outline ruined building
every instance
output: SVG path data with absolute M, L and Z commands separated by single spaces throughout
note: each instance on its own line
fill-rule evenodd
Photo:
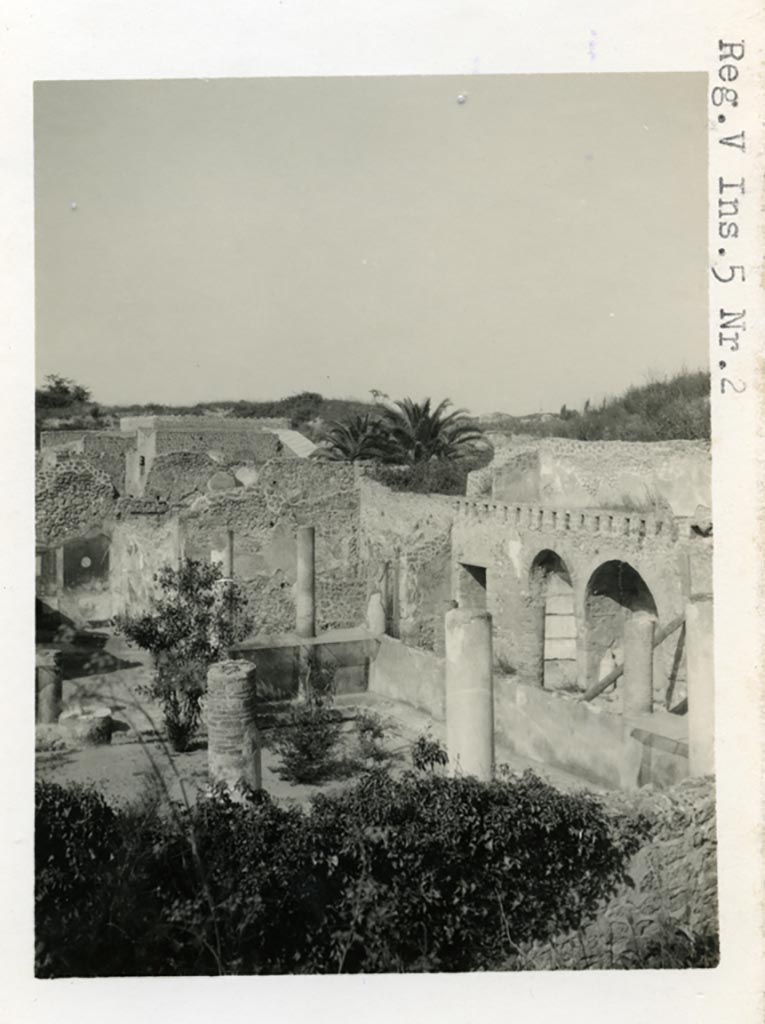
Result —
M 509 748 L 607 786 L 662 785 L 712 769 L 711 487 L 709 446 L 694 442 L 632 443 L 526 439 L 497 440 L 492 465 L 471 475 L 464 498 L 395 492 L 374 481 L 370 467 L 310 460 L 311 442 L 281 422 L 193 417 L 137 417 L 122 420 L 119 432 L 44 432 L 37 467 L 37 597 L 77 623 L 104 623 L 117 613 L 148 608 L 156 570 L 186 557 L 218 560 L 236 577 L 249 599 L 257 633 L 238 653 L 255 661 L 278 689 L 284 652 L 304 641 L 296 637 L 297 528 L 312 525 L 315 533 L 314 643 L 338 660 L 344 687 L 367 688 L 443 718 L 444 616 L 451 606 L 487 610 L 492 616 L 494 663 L 494 716 L 497 733 Z

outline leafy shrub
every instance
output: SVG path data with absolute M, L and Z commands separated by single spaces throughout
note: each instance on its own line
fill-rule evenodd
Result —
M 411 754 L 412 763 L 415 768 L 422 771 L 433 770 L 437 767 L 442 767 L 448 765 L 448 754 L 443 744 L 438 740 L 427 734 L 422 734 L 412 743 Z
M 221 790 L 169 818 L 114 812 L 120 846 L 115 854 L 112 839 L 76 849 L 84 873 L 80 883 L 93 896 L 61 929 L 56 897 L 68 891 L 49 887 L 47 903 L 37 903 L 38 975 L 104 975 L 465 970 L 496 967 L 520 941 L 546 938 L 580 924 L 624 877 L 627 859 L 646 837 L 646 822 L 637 818 L 614 822 L 593 797 L 558 793 L 531 774 L 484 784 L 470 778 L 451 779 L 408 773 L 398 780 L 378 768 L 342 794 L 316 796 L 310 813 L 278 806 L 264 793 L 253 793 L 241 804 Z M 37 865 L 67 886 L 69 846 L 57 834 L 70 835 L 64 815 L 48 816 L 50 857 Z
M 120 848 L 118 817 L 99 792 L 90 787 L 76 786 L 65 788 L 53 783 L 37 782 L 35 796 L 35 909 L 38 921 L 44 922 L 44 942 L 38 944 L 37 956 L 38 970 L 44 973 L 58 962 L 54 950 L 65 950 L 71 935 L 76 935 L 80 943 L 78 953 L 88 959 L 93 952 L 91 934 L 104 924 L 100 904 Z
M 117 629 L 138 646 L 152 653 L 155 671 L 152 683 L 140 689 L 143 695 L 158 702 L 162 706 L 168 739 L 175 750 L 186 750 L 199 723 L 201 698 L 206 688 L 206 674 L 209 664 L 223 656 L 230 645 L 246 636 L 252 629 L 253 621 L 246 611 L 246 600 L 234 581 L 223 581 L 221 566 L 187 559 L 178 569 L 167 565 L 154 576 L 161 595 L 153 599 L 151 612 L 138 616 L 118 616 L 115 621 Z
M 280 757 L 279 773 L 281 778 L 298 783 L 315 783 L 325 780 L 331 773 L 336 761 L 335 755 L 340 738 L 340 724 L 337 713 L 325 704 L 306 701 L 291 709 L 284 735 L 278 737 L 273 746 Z
M 356 716 L 355 723 L 358 739 L 360 757 L 364 761 L 382 761 L 387 755 L 381 745 L 385 735 L 385 729 L 382 719 L 374 712 L 366 710 L 360 710 Z

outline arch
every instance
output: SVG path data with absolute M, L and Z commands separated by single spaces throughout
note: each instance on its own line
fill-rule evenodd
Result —
M 544 549 L 535 556 L 529 569 L 529 590 L 531 597 L 533 623 L 531 633 L 534 643 L 532 658 L 535 682 L 548 689 L 576 688 L 577 679 L 577 630 L 574 591 L 571 575 L 565 562 L 558 553 L 550 549 Z
M 586 585 L 584 596 L 585 649 L 586 661 L 586 681 L 588 686 L 606 676 L 615 666 L 623 663 L 623 638 L 625 621 L 631 614 L 646 613 L 658 619 L 658 610 L 653 594 L 638 571 L 627 562 L 617 559 L 611 559 L 600 564 L 592 573 Z

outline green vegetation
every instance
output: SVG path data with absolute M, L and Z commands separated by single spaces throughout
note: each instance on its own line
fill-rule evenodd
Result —
M 383 457 L 384 450 L 383 445 L 384 440 L 378 419 L 369 414 L 354 416 L 345 421 L 332 421 L 317 434 L 316 438 L 320 445 L 314 453 L 315 457 L 325 461 L 341 461 L 345 462 L 370 461 Z
M 39 445 L 40 430 L 45 430 L 49 421 L 55 423 L 57 429 L 104 429 L 104 411 L 99 405 L 92 401 L 90 391 L 85 387 L 65 377 L 53 374 L 46 377 L 44 387 L 35 390 L 35 444 Z
M 37 434 L 52 417 L 59 427 L 93 429 L 116 425 L 120 415 L 213 415 L 243 417 L 287 418 L 292 427 L 323 443 L 323 457 L 351 461 L 375 459 L 384 464 L 397 463 L 411 466 L 456 465 L 475 460 L 471 469 L 481 465 L 481 431 L 590 440 L 657 441 L 675 439 L 710 439 L 710 380 L 708 372 L 682 372 L 627 389 L 622 396 L 605 399 L 595 408 L 588 399 L 580 412 L 564 404 L 557 415 L 469 417 L 461 410 L 450 410 L 448 399 L 432 409 L 429 398 L 419 404 L 407 398 L 393 406 L 353 400 L 324 398 L 320 393 L 304 392 L 273 401 L 219 401 L 177 406 L 155 403 L 105 407 L 93 402 L 88 389 L 56 374 L 47 378 L 45 387 L 36 391 Z M 394 486 L 415 491 L 432 490 L 441 493 L 462 493 L 456 481 L 431 479 L 432 470 L 402 476 Z
M 593 796 L 560 793 L 529 772 L 483 784 L 472 778 L 445 778 L 433 772 L 407 772 L 398 779 L 378 767 L 340 794 L 315 796 L 310 812 L 276 805 L 265 793 L 245 791 L 242 803 L 220 790 L 188 807 L 174 805 L 163 815 L 155 802 L 139 808 L 112 808 L 93 792 L 40 783 L 36 791 L 36 970 L 38 977 L 436 971 L 460 971 L 497 968 L 524 942 L 547 940 L 584 923 L 624 879 L 629 858 L 646 841 L 650 827 L 645 817 L 609 814 Z
M 364 414 L 343 422 L 333 422 L 317 435 L 320 446 L 315 454 L 317 458 L 345 461 L 373 460 L 390 465 L 416 467 L 439 461 L 446 462 L 473 455 L 485 444 L 482 430 L 469 420 L 464 409 L 448 411 L 453 403 L 446 398 L 433 409 L 429 398 L 418 403 L 406 398 L 393 404 L 379 407 L 377 415 Z
M 143 695 L 159 703 L 163 710 L 165 727 L 171 746 L 178 751 L 187 750 L 198 725 L 201 711 L 200 702 L 205 691 L 208 665 L 224 656 L 230 645 L 250 633 L 253 625 L 251 617 L 246 613 L 246 599 L 233 581 L 223 581 L 221 566 L 186 559 L 178 569 L 167 566 L 154 576 L 161 595 L 153 598 L 151 612 L 137 616 L 117 616 L 114 625 L 129 640 L 152 655 L 155 671 L 152 683 L 144 689 Z
M 710 418 L 710 377 L 708 372 L 680 372 L 671 377 L 628 388 L 622 396 L 604 400 L 598 408 L 592 408 L 588 399 L 581 413 L 563 406 L 558 415 L 550 418 L 537 416 L 523 417 L 481 418 L 477 422 L 487 431 L 548 437 L 564 437 L 581 440 L 658 441 L 676 439 L 709 439 L 711 431 Z

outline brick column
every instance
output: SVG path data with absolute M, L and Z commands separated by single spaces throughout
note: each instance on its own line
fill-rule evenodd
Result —
M 57 650 L 37 650 L 36 655 L 35 669 L 36 691 L 36 721 L 41 724 L 52 724 L 56 723 L 62 711 L 63 691 L 62 654 Z
M 210 782 L 225 784 L 234 796 L 238 781 L 244 782 L 254 789 L 260 789 L 262 784 L 260 743 L 256 725 L 256 669 L 247 661 L 225 660 L 211 665 L 208 670 L 207 716 L 208 734 L 208 759 Z

